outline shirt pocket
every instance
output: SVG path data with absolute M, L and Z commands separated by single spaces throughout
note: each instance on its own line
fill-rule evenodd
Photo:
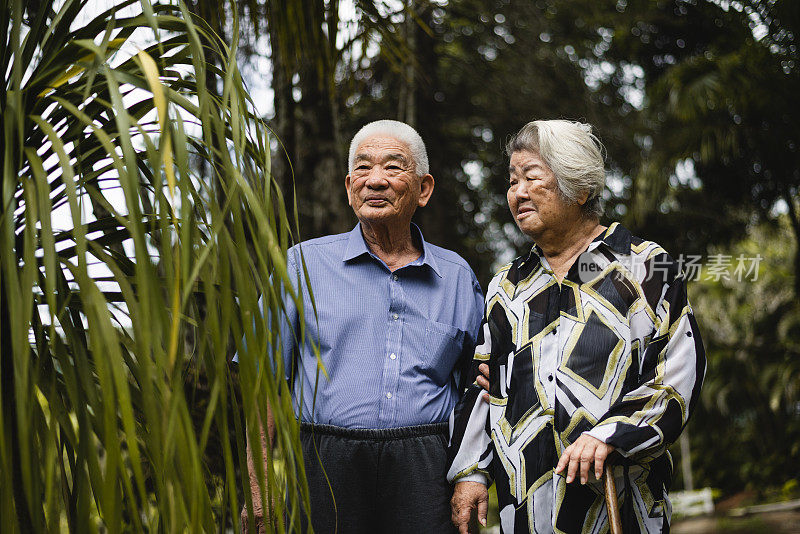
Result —
M 423 358 L 430 366 L 431 374 L 437 378 L 437 382 L 444 384 L 450 377 L 461 353 L 462 342 L 464 334 L 461 330 L 454 326 L 434 321 L 426 321 L 425 341 Z

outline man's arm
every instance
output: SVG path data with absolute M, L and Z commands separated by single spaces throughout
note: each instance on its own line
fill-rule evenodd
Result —
M 459 302 L 459 307 L 463 304 L 467 311 L 467 316 L 464 340 L 458 362 L 454 370 L 455 380 L 461 397 L 469 384 L 475 380 L 476 373 L 475 368 L 477 364 L 474 359 L 475 351 L 483 324 L 484 306 L 484 295 L 474 273 L 470 271 L 472 291 L 468 298 L 464 296 L 463 301 Z
M 468 534 L 477 533 L 478 529 L 475 523 L 475 518 L 481 525 L 486 526 L 489 499 L 487 487 L 483 482 L 461 481 L 455 484 L 454 492 L 451 502 L 451 521 L 458 528 L 459 534 Z
M 259 485 L 254 455 L 249 440 L 247 440 L 246 452 L 247 458 L 247 465 L 250 483 L 250 489 L 253 506 L 253 511 L 255 530 L 257 534 L 266 533 L 266 521 L 272 523 L 274 508 L 268 492 L 267 483 L 265 478 L 266 502 L 269 507 L 268 513 L 264 514 L 262 497 Z M 261 449 L 261 456 L 264 466 L 265 477 L 268 468 L 267 461 L 274 443 L 275 433 L 275 426 L 271 408 L 267 402 L 266 419 L 266 430 L 260 421 L 258 425 L 259 435 L 259 442 Z M 249 533 L 248 526 L 247 506 L 242 508 L 241 517 L 242 529 L 245 534 Z
M 283 372 L 287 380 L 291 379 L 292 356 L 298 343 L 299 321 L 298 311 L 292 296 L 287 292 L 286 288 L 281 287 L 281 293 L 284 309 L 279 318 L 278 334 L 280 338 L 280 348 L 282 360 L 282 369 L 279 368 L 275 360 L 271 361 L 275 373 Z M 250 440 L 247 440 L 246 449 L 247 464 L 255 524 L 256 534 L 265 533 L 267 522 L 275 526 L 274 509 L 272 498 L 268 493 L 262 501 L 255 461 L 255 455 L 251 447 Z M 270 452 L 275 449 L 275 423 L 270 403 L 266 402 L 266 428 L 262 421 L 258 422 L 259 441 L 265 476 L 269 467 L 267 463 L 271 456 Z M 295 249 L 291 248 L 287 256 L 287 271 L 290 277 L 295 276 L 296 283 L 295 288 L 302 288 L 301 277 L 295 259 Z M 245 504 L 241 513 L 241 520 L 243 532 L 247 534 L 248 525 L 247 508 Z M 264 513 L 262 502 L 266 502 L 269 507 L 268 514 Z M 267 324 L 271 324 L 268 313 Z M 268 490 L 265 478 L 265 490 Z M 255 411 L 260 414 L 260 409 Z
M 451 502 L 451 521 L 458 528 L 459 534 L 478 533 L 477 523 L 486 526 L 488 504 L 487 477 L 477 472 L 470 475 L 457 477 Z M 474 326 L 468 330 L 462 352 L 463 356 L 459 365 L 461 377 L 458 388 L 463 392 L 469 383 L 474 382 L 479 362 L 474 359 L 477 345 L 486 345 L 481 334 L 483 326 L 484 297 L 476 278 L 472 272 L 473 300 L 470 321 Z M 457 455 L 457 451 L 451 449 L 452 454 Z M 454 426 L 451 421 L 451 431 Z M 461 436 L 462 441 L 466 436 Z
M 448 481 L 455 484 L 454 493 L 451 503 L 451 519 L 461 534 L 476 531 L 474 519 L 476 512 L 479 523 L 485 524 L 486 520 L 488 497 L 487 487 L 492 483 L 488 469 L 493 457 L 492 442 L 488 431 L 489 421 L 489 405 L 481 399 L 482 389 L 474 382 L 479 364 L 488 359 L 491 352 L 491 337 L 485 315 L 478 334 L 477 345 L 468 378 L 471 383 L 451 415 L 450 420 L 450 436 Z

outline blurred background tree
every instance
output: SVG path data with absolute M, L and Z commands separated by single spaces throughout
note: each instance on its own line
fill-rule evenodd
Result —
M 703 391 L 704 401 L 690 430 L 695 446 L 692 452 L 696 479 L 707 485 L 731 491 L 747 487 L 758 491 L 781 486 L 797 476 L 797 459 L 800 452 L 800 313 L 793 287 L 786 282 L 792 279 L 794 234 L 787 216 L 783 214 L 774 226 L 762 223 L 753 227 L 745 238 L 730 247 L 713 246 L 712 252 L 749 257 L 762 256 L 756 278 L 741 284 L 736 278 L 713 280 L 703 279 L 693 287 L 694 308 L 703 316 L 703 330 L 711 364 Z

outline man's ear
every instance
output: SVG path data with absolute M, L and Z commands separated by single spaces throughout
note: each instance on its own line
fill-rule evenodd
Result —
M 435 181 L 431 174 L 424 174 L 420 179 L 420 195 L 418 203 L 418 207 L 424 207 L 428 202 L 432 194 L 434 189 Z
M 349 174 L 347 174 L 345 178 L 345 185 L 348 202 L 348 203 L 352 208 L 352 202 L 350 188 L 351 178 Z
M 577 200 L 577 203 L 581 206 L 582 206 L 588 201 L 589 195 L 589 191 L 585 191 L 583 192 L 582 192 Z

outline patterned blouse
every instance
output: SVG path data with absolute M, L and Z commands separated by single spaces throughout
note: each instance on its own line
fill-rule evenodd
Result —
M 485 313 L 471 371 L 474 380 L 480 363 L 488 363 L 490 370 L 490 403 L 483 401 L 478 384 L 470 385 L 451 417 L 450 467 L 447 478 L 452 482 L 470 480 L 497 484 L 502 533 L 531 532 L 599 533 L 608 530 L 602 484 L 591 476 L 588 484 L 566 483 L 565 473 L 553 474 L 561 453 L 584 432 L 616 448 L 620 456 L 614 469 L 625 532 L 668 532 L 671 510 L 667 493 L 672 477 L 672 463 L 667 447 L 676 440 L 696 405 L 705 370 L 705 355 L 679 266 L 659 245 L 633 236 L 616 222 L 588 246 L 559 285 L 538 247 L 499 270 L 490 283 L 486 297 Z

